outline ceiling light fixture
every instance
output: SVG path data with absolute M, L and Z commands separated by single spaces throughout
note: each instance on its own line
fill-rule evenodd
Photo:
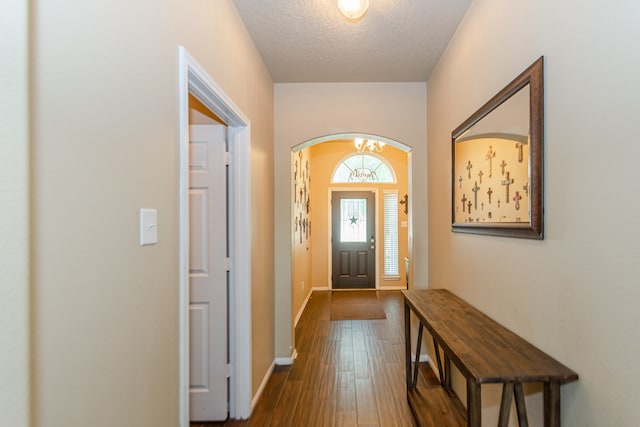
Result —
M 380 141 L 368 139 L 366 141 L 362 138 L 354 138 L 354 144 L 358 152 L 363 152 L 368 151 L 374 153 L 378 153 L 382 152 L 385 143 Z
M 369 0 L 338 0 L 337 3 L 338 7 L 343 15 L 350 20 L 356 21 L 363 16 L 367 12 L 369 5 Z

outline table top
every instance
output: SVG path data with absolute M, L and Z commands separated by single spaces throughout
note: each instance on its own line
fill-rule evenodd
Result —
M 474 378 L 478 383 L 526 382 L 555 382 L 564 383 L 578 380 L 578 374 L 484 314 L 446 289 L 427 289 L 425 290 L 403 290 L 404 300 L 446 353 L 466 377 Z

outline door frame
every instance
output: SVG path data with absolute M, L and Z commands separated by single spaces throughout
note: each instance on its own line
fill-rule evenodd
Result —
M 231 418 L 248 418 L 251 412 L 252 395 L 251 330 L 251 268 L 250 191 L 250 121 L 190 54 L 180 45 L 179 50 L 179 194 L 179 421 L 181 427 L 189 427 L 189 233 L 189 94 L 194 96 L 227 124 L 230 156 L 229 193 L 229 240 L 231 263 L 229 287 L 229 337 L 228 346 L 231 371 L 229 398 L 230 407 L 229 414 Z
M 379 279 L 380 275 L 378 258 L 379 254 L 379 248 L 378 243 L 381 230 L 379 218 L 378 199 L 379 194 L 379 189 L 375 187 L 364 187 L 330 186 L 328 189 L 328 236 L 328 241 L 332 243 L 328 245 L 329 256 L 328 254 L 328 289 L 333 290 L 333 284 L 332 280 L 333 274 L 333 250 L 332 233 L 333 229 L 332 210 L 332 198 L 334 192 L 373 192 L 375 200 L 374 205 L 375 231 L 376 238 L 375 243 L 376 246 L 374 255 L 375 261 L 375 267 L 374 271 L 375 277 L 374 281 L 376 290 L 379 290 Z

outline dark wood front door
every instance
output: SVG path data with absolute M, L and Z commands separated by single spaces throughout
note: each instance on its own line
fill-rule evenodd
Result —
M 332 192 L 332 289 L 375 288 L 375 193 L 368 191 L 358 192 Z

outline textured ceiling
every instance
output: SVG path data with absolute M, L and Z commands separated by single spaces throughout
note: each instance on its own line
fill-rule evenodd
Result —
M 310 82 L 415 82 L 426 81 L 472 0 L 370 0 L 370 7 L 365 16 L 356 22 L 350 22 L 341 15 L 334 0 L 233 0 L 275 83 Z

